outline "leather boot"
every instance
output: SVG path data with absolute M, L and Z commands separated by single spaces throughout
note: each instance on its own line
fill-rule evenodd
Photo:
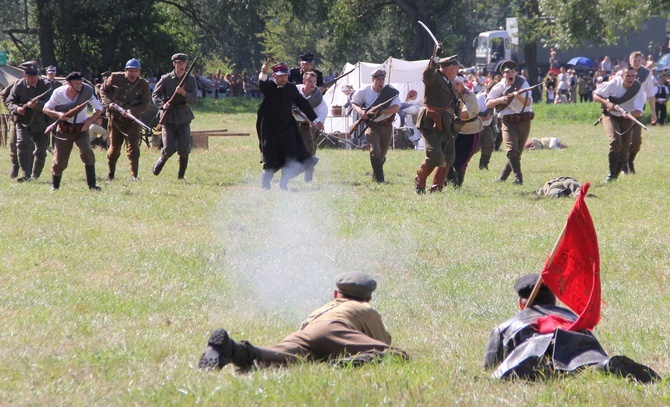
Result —
M 186 170 L 188 165 L 188 156 L 184 157 L 179 157 L 179 162 L 178 179 L 184 179 Z
M 416 174 L 415 179 L 415 189 L 417 194 L 426 194 L 426 183 L 427 177 L 431 174 L 435 167 L 430 165 L 425 161 L 424 161 L 419 168 Z
M 503 182 L 507 180 L 512 171 L 512 168 L 510 162 L 508 161 L 502 171 L 500 175 L 496 180 L 496 182 Z
M 450 167 L 447 174 L 444 185 L 445 187 L 449 184 L 455 185 L 456 183 L 456 172 L 453 167 Z
M 62 177 L 62 175 L 58 176 L 54 175 L 52 175 L 52 183 L 51 190 L 54 191 L 58 190 L 60 186 Z
M 462 187 L 461 186 L 464 180 L 465 170 L 458 172 L 457 185 L 458 187 Z
M 262 176 L 261 185 L 263 189 L 270 190 L 271 188 L 271 181 L 273 177 L 274 173 L 274 171 L 269 169 L 264 169 L 263 172 Z
M 611 152 L 608 154 L 609 168 L 609 173 L 606 178 L 605 182 L 609 182 L 614 181 L 617 179 L 622 167 L 623 167 L 623 162 L 619 165 L 619 154 Z
M 14 179 L 18 177 L 19 168 L 18 164 L 13 164 L 10 173 L 10 178 Z
M 45 158 L 35 158 L 33 164 L 31 177 L 33 180 L 37 180 L 40 176 L 45 164 Z
M 520 158 L 510 158 L 509 161 L 511 167 L 515 177 L 513 184 L 523 185 L 523 177 L 521 171 Z
M 480 157 L 479 165 L 479 169 L 482 170 L 484 169 L 489 170 L 488 165 L 490 161 L 491 155 L 489 154 L 484 154 L 482 153 Z
M 85 165 L 87 183 L 90 190 L 101 190 L 101 189 L 96 183 L 95 166 L 93 165 L 87 165 L 86 167 Z
M 637 153 L 630 153 L 629 156 L 627 168 L 629 174 L 635 174 L 634 161 Z
M 371 157 L 370 159 L 373 171 L 373 178 L 377 183 L 381 183 L 385 182 L 383 168 L 383 163 L 380 157 Z
M 430 192 L 434 192 L 436 191 L 441 192 L 445 183 L 447 177 L 448 171 L 447 167 L 438 167 L 434 173 L 433 184 L 431 185 Z
M 164 161 L 163 161 L 162 157 L 159 157 L 159 158 L 153 167 L 152 171 L 155 176 L 158 176 L 162 170 L 166 162 Z

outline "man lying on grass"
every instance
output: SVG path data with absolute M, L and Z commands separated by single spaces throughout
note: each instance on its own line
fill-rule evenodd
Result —
M 333 301 L 314 311 L 301 325 L 300 329 L 290 334 L 277 344 L 265 347 L 255 346 L 246 341 L 237 342 L 231 339 L 225 329 L 220 328 L 211 333 L 207 347 L 199 362 L 199 369 L 220 369 L 231 362 L 242 371 L 247 370 L 256 365 L 261 367 L 275 365 L 285 365 L 303 360 L 328 361 L 334 364 L 348 364 L 357 365 L 379 360 L 388 355 L 397 355 L 400 359 L 407 360 L 409 356 L 403 351 L 391 346 L 391 336 L 386 330 L 380 315 L 370 304 L 371 296 L 377 284 L 373 278 L 361 272 L 348 272 L 337 277 Z

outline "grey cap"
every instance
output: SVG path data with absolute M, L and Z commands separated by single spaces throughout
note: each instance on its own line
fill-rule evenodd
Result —
M 370 276 L 361 272 L 354 271 L 341 274 L 336 277 L 336 285 L 339 291 L 346 296 L 362 299 L 365 299 L 371 296 L 377 285 L 376 281 Z
M 371 73 L 372 78 L 382 77 L 386 77 L 387 76 L 387 72 L 383 68 L 379 68 L 374 71 Z
M 187 61 L 187 55 L 183 53 L 177 53 L 173 55 L 172 55 L 171 59 L 173 62 L 176 61 Z

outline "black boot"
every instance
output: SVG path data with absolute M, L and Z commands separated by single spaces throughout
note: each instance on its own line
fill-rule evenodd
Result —
M 10 178 L 14 179 L 18 177 L 19 168 L 18 164 L 13 164 L 10 173 Z
M 465 170 L 462 171 L 457 174 L 459 175 L 457 181 L 457 186 L 460 187 L 461 187 L 464 180 Z
M 630 153 L 629 156 L 627 168 L 629 174 L 635 174 L 635 172 L 634 161 L 637 153 Z
M 509 161 L 508 161 L 502 171 L 500 175 L 496 180 L 498 182 L 504 182 L 508 178 L 512 171 L 512 168 Z
M 52 183 L 51 190 L 54 191 L 58 190 L 60 186 L 62 177 L 62 175 L 58 176 L 54 175 L 52 175 Z
M 479 167 L 480 171 L 484 169 L 489 170 L 488 165 L 490 161 L 491 155 L 486 155 L 482 153 L 480 157 Z
M 96 183 L 95 166 L 93 165 L 87 165 L 86 167 L 85 165 L 87 183 L 90 190 L 101 190 L 101 189 Z
M 619 174 L 624 163 L 619 164 L 619 153 L 610 152 L 608 155 L 609 167 L 609 173 L 605 181 L 608 182 L 614 181 L 618 178 L 618 174 Z
M 160 157 L 155 164 L 152 171 L 155 176 L 158 176 L 162 170 L 166 162 Z
M 178 179 L 184 179 L 186 168 L 187 170 L 188 162 L 188 156 L 184 157 L 179 157 L 179 162 Z
M 225 329 L 218 329 L 211 333 L 208 342 L 208 346 L 200 359 L 198 367 L 205 370 L 220 369 L 230 363 L 235 364 L 238 368 L 246 370 L 252 367 L 255 360 L 259 360 L 261 356 L 259 350 L 254 347 L 249 342 L 243 341 L 239 343 L 231 339 Z
M 515 177 L 513 184 L 523 185 L 523 177 L 521 171 L 520 158 L 510 158 L 509 161 L 511 167 Z
M 373 178 L 377 183 L 381 183 L 385 182 L 383 168 L 383 164 L 381 158 L 377 157 L 371 157 L 370 159 L 373 171 Z

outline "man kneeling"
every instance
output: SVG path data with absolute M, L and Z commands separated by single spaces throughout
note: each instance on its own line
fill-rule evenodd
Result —
M 211 333 L 207 347 L 199 362 L 199 369 L 220 369 L 231 362 L 242 370 L 250 369 L 255 364 L 261 366 L 284 365 L 302 360 L 326 361 L 356 365 L 378 360 L 390 354 L 396 355 L 407 361 L 408 355 L 403 351 L 391 346 L 391 336 L 386 330 L 380 315 L 369 303 L 377 284 L 373 278 L 361 272 L 348 272 L 337 277 L 333 301 L 314 311 L 301 325 L 300 329 L 290 334 L 277 344 L 265 347 L 254 346 L 246 341 L 237 342 L 231 339 L 225 329 L 218 329 Z

